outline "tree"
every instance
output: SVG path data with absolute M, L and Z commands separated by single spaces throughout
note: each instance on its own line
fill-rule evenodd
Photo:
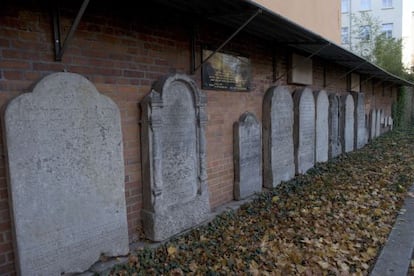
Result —
M 353 28 L 351 34 L 353 43 L 350 47 L 352 51 L 389 72 L 398 76 L 405 78 L 409 77 L 408 71 L 404 67 L 402 61 L 402 39 L 397 39 L 382 31 L 380 20 L 367 12 L 360 12 L 359 15 L 352 14 L 351 17 Z

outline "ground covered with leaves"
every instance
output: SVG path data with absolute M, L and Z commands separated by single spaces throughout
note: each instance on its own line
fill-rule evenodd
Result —
M 306 174 L 284 183 L 272 190 L 264 192 L 251 202 L 243 205 L 236 211 L 226 211 L 207 224 L 177 237 L 154 249 L 146 248 L 132 253 L 127 264 L 114 267 L 111 275 L 286 275 L 368 275 L 389 234 L 414 178 L 414 130 L 396 131 L 383 135 L 362 149 L 348 154 L 344 154 L 326 163 L 318 164 Z

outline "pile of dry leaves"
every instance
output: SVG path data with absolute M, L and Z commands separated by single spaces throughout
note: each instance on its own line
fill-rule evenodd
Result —
M 113 268 L 110 275 L 220 275 L 238 274 L 267 275 L 335 275 L 342 274 L 367 275 L 372 267 L 378 254 L 386 240 L 409 188 L 414 181 L 414 130 L 405 130 L 389 133 L 377 139 L 362 149 L 336 158 L 327 163 L 318 164 L 305 175 L 300 175 L 270 191 L 262 193 L 257 199 L 244 205 L 237 211 L 229 211 L 222 214 L 206 225 L 193 230 L 154 249 L 145 248 L 131 254 L 127 264 Z

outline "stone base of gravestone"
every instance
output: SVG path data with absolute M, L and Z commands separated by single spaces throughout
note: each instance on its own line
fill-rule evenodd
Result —
M 84 77 L 71 73 L 55 73 L 44 78 L 35 87 L 32 93 L 24 94 L 9 102 L 5 114 L 5 130 L 7 145 L 9 179 L 16 243 L 19 271 L 20 275 L 57 275 L 83 272 L 96 262 L 102 255 L 109 256 L 126 255 L 129 250 L 124 185 L 124 165 L 120 113 L 115 103 L 105 96 L 98 93 L 95 87 Z
M 234 125 L 234 155 L 235 179 L 234 196 L 236 200 L 240 200 L 262 191 L 262 148 L 261 125 L 253 114 L 249 112 L 245 112 Z
M 196 225 L 208 218 L 210 210 L 207 186 L 205 136 L 206 115 L 205 111 L 206 97 L 196 86 L 194 82 L 186 75 L 177 74 L 166 77 L 155 83 L 151 92 L 146 96 L 141 104 L 143 114 L 142 137 L 143 187 L 143 208 L 142 212 L 143 226 L 146 237 L 154 241 L 161 241 Z

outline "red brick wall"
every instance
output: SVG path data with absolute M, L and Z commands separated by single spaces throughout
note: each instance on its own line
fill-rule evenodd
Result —
M 0 106 L 4 108 L 8 100 L 22 93 L 30 92 L 36 82 L 43 77 L 51 73 L 64 70 L 84 75 L 95 85 L 100 92 L 112 98 L 120 108 L 123 134 L 125 167 L 125 191 L 130 240 L 134 242 L 138 237 L 142 196 L 141 164 L 140 155 L 140 116 L 137 104 L 150 90 L 151 84 L 163 75 L 173 72 L 189 73 L 190 59 L 188 27 L 180 21 L 164 23 L 164 17 L 159 20 L 150 16 L 112 16 L 118 12 L 103 9 L 95 13 L 96 7 L 89 7 L 64 55 L 62 62 L 54 62 L 53 33 L 50 14 L 47 7 L 37 6 L 16 8 L 5 5 L 0 12 Z M 208 122 L 206 131 L 207 145 L 207 166 L 210 200 L 212 208 L 219 206 L 233 199 L 233 124 L 244 111 L 253 112 L 261 120 L 263 95 L 269 87 L 273 85 L 272 53 L 276 52 L 278 84 L 286 84 L 288 51 L 284 49 L 272 49 L 267 42 L 239 34 L 224 50 L 241 52 L 251 58 L 253 83 L 251 92 L 203 91 L 207 94 L 208 102 L 207 106 Z M 0 146 L 2 154 L 0 160 L 0 274 L 14 274 L 14 259 L 5 164 L 3 144 Z M 329 92 L 346 93 L 345 69 L 321 60 L 315 59 L 314 66 L 314 82 L 313 89 L 322 89 L 324 82 L 329 86 L 325 88 Z M 234 31 L 211 25 L 201 25 L 198 43 L 211 43 L 218 46 Z M 62 38 L 64 38 L 76 13 L 70 10 L 62 9 Z M 376 99 L 386 106 L 389 102 L 389 96 L 384 97 L 376 94 Z M 193 77 L 200 85 L 200 70 Z M 368 102 L 372 104 L 372 100 L 368 97 Z

